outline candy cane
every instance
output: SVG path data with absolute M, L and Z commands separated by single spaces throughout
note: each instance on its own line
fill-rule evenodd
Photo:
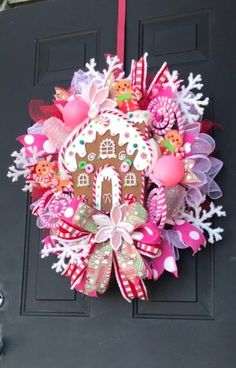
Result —
M 119 173 L 114 166 L 107 164 L 105 165 L 100 167 L 95 173 L 93 181 L 93 204 L 96 209 L 101 210 L 102 204 L 102 199 L 101 195 L 98 195 L 97 190 L 97 181 L 101 175 L 101 186 L 103 181 L 105 177 L 110 179 L 111 181 L 114 180 L 116 181 L 117 187 L 114 187 L 112 183 L 112 190 L 117 192 L 115 193 L 117 195 L 114 199 L 113 195 L 115 194 L 113 192 L 112 195 L 112 205 L 116 204 L 121 202 L 122 190 L 122 186 L 121 179 Z M 115 198 L 115 200 L 117 201 L 113 204 Z M 100 187 L 100 192 L 102 192 L 101 188 Z M 98 202 L 98 207 L 97 205 Z
M 182 114 L 178 106 L 175 101 L 170 98 L 166 96 L 158 96 L 152 99 L 147 108 L 148 111 L 150 111 L 153 117 L 152 122 L 152 128 L 154 133 L 160 135 L 165 135 L 168 131 L 172 129 L 173 125 L 177 122 L 180 134 L 182 135 L 184 132 L 183 123 L 183 119 Z
M 60 151 L 59 150 L 58 159 L 59 171 L 62 177 L 67 177 L 70 179 L 71 189 L 73 193 L 74 188 L 74 184 L 72 174 L 67 168 L 66 164 L 65 163 L 65 157 L 66 151 L 68 148 L 74 141 L 77 137 L 87 126 L 89 122 L 89 120 L 87 120 L 82 124 L 80 125 L 72 131 L 66 139 Z
M 150 220 L 156 223 L 160 222 L 159 223 L 159 228 L 163 228 L 165 224 L 167 215 L 167 210 L 166 197 L 164 187 L 160 181 L 152 174 L 150 174 L 149 177 L 157 186 L 157 188 L 155 188 L 149 193 L 147 201 L 147 207 L 149 215 Z

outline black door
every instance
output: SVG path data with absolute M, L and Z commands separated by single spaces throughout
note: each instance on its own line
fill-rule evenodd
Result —
M 51 271 L 51 259 L 40 260 L 41 237 L 29 212 L 26 195 L 19 190 L 20 185 L 12 185 L 6 175 L 8 167 L 11 163 L 10 153 L 16 148 L 15 138 L 24 132 L 29 124 L 27 109 L 31 97 L 49 99 L 55 85 L 68 85 L 75 69 L 83 66 L 86 60 L 95 57 L 102 67 L 104 52 L 114 53 L 117 15 L 117 1 L 80 0 L 51 0 L 41 1 L 4 11 L 0 16 L 0 119 L 1 123 L 0 220 L 1 232 L 0 255 L 0 288 L 4 295 L 4 303 L 0 310 L 4 354 L 0 362 L 2 367 L 11 368 L 92 367 L 159 368 L 221 368 L 234 368 L 236 363 L 235 345 L 236 337 L 236 300 L 235 283 L 236 275 L 233 220 L 234 201 L 232 191 L 235 180 L 235 144 L 234 97 L 236 54 L 234 50 L 236 5 L 234 0 L 223 2 L 219 0 L 128 0 L 126 36 L 126 69 L 132 60 L 148 50 L 150 71 L 155 71 L 166 59 L 171 68 L 177 68 L 184 78 L 190 72 L 201 73 L 205 82 L 204 93 L 210 97 L 210 106 L 206 115 L 225 127 L 224 131 L 217 131 L 216 138 L 220 156 L 225 162 L 225 167 L 218 179 L 224 191 L 224 204 L 229 216 L 216 223 L 225 227 L 224 240 L 214 247 L 210 246 L 194 257 L 186 250 L 181 259 L 179 280 L 166 274 L 158 283 L 148 285 L 150 302 L 135 301 L 132 305 L 122 299 L 115 282 L 106 295 L 92 300 L 70 291 L 68 280 Z

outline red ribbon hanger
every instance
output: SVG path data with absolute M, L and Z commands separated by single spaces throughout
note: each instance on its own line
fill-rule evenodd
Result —
M 125 43 L 125 35 L 126 15 L 126 0 L 118 0 L 118 10 L 117 29 L 117 52 L 116 50 L 117 55 L 122 63 L 124 63 Z

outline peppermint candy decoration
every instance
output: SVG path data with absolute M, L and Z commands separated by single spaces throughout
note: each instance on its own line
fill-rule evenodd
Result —
M 184 131 L 183 126 L 183 119 L 182 114 L 176 102 L 172 99 L 166 96 L 158 96 L 151 100 L 148 106 L 147 110 L 151 112 L 153 118 L 151 123 L 152 127 L 153 133 L 160 135 L 164 135 L 170 130 L 171 130 L 175 123 L 178 123 L 179 133 L 182 135 Z
M 70 195 L 62 192 L 55 192 L 51 190 L 45 193 L 42 197 L 39 204 L 38 211 L 38 216 L 37 223 L 38 227 L 42 228 L 55 229 L 59 227 L 59 222 L 65 211 L 71 199 Z
M 134 195 L 129 193 L 130 194 L 126 194 L 124 198 L 125 202 L 127 202 L 129 204 L 134 204 L 136 201 L 136 199 Z

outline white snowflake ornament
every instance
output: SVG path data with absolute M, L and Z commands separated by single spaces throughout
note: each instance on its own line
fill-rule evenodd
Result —
M 79 266 L 88 255 L 90 250 L 90 246 L 88 241 L 88 237 L 79 241 L 72 241 L 74 242 L 65 241 L 52 237 L 56 244 L 46 243 L 41 251 L 41 258 L 45 258 L 54 253 L 57 257 L 57 261 L 53 263 L 51 268 L 54 269 L 58 273 L 64 272 L 68 266 L 68 262 Z
M 192 90 L 201 90 L 203 86 L 202 82 L 201 84 L 202 78 L 200 74 L 199 74 L 194 77 L 192 72 L 190 73 L 188 79 L 188 85 L 186 86 L 182 85 L 176 94 L 175 99 L 181 110 L 185 119 L 185 123 L 193 123 L 199 121 L 199 118 L 201 118 L 204 112 L 204 106 L 207 106 L 209 102 L 209 97 L 204 98 L 202 93 L 195 94 Z M 175 80 L 172 84 L 177 82 Z
M 218 241 L 222 240 L 222 236 L 221 233 L 223 233 L 224 229 L 220 227 L 214 228 L 213 225 L 213 221 L 207 221 L 211 219 L 215 216 L 220 217 L 226 216 L 226 212 L 223 209 L 222 205 L 217 206 L 213 203 L 215 202 L 210 202 L 210 206 L 208 211 L 204 209 L 200 206 L 192 207 L 189 211 L 186 209 L 182 211 L 181 216 L 184 219 L 193 224 L 208 234 L 208 242 L 212 244 L 216 241 Z M 204 202 L 205 201 L 205 197 L 203 201 Z
M 14 165 L 11 165 L 8 169 L 7 177 L 12 179 L 12 182 L 16 182 L 21 177 L 26 178 L 30 174 L 30 170 L 29 166 L 36 164 L 41 160 L 44 153 L 43 151 L 38 151 L 37 147 L 35 146 L 31 146 L 33 147 L 28 147 L 27 149 L 31 154 L 31 156 L 28 155 L 24 146 L 19 152 L 15 151 L 10 156 L 14 158 Z M 26 183 L 24 187 L 21 189 L 24 191 L 32 191 L 33 187 L 33 185 L 28 183 Z M 49 161 L 51 160 L 51 156 L 48 156 L 47 159 Z

